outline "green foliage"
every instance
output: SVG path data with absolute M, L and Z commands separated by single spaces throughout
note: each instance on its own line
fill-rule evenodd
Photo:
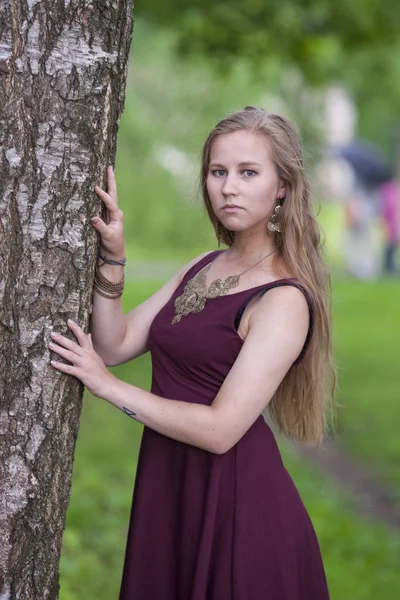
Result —
M 337 76 L 343 66 L 342 61 L 347 54 L 372 46 L 397 42 L 400 22 L 400 14 L 396 2 L 382 2 L 378 0 L 335 0 L 286 0 L 282 1 L 270 0 L 228 0 L 224 1 L 202 0 L 149 0 L 138 8 L 138 14 L 145 16 L 157 24 L 173 28 L 180 34 L 180 49 L 183 53 L 196 52 L 219 58 L 222 62 L 233 61 L 238 57 L 247 56 L 257 63 L 270 56 L 278 57 L 285 65 L 294 64 L 312 81 L 324 81 Z
M 370 46 L 361 50 L 355 50 L 346 62 L 340 73 L 341 78 L 350 90 L 359 113 L 358 129 L 362 137 L 373 141 L 390 155 L 397 153 L 400 142 L 400 107 L 399 103 L 400 91 L 400 79 L 397 75 L 400 71 L 400 44 L 398 40 L 397 44 L 389 42 Z
M 400 10 L 397 1 L 363 0 L 337 0 L 287 0 L 279 2 L 275 0 L 230 0 L 215 2 L 211 0 L 148 0 L 137 8 L 138 19 L 135 33 L 145 26 L 142 17 L 154 25 L 170 31 L 174 38 L 173 48 L 176 52 L 176 60 L 187 60 L 188 56 L 213 67 L 221 81 L 236 68 L 237 63 L 245 61 L 253 82 L 264 80 L 265 85 L 287 97 L 294 83 L 302 94 L 309 84 L 316 89 L 335 83 L 345 84 L 353 96 L 359 110 L 359 135 L 375 142 L 387 152 L 392 152 L 395 141 L 392 131 L 399 126 L 399 108 L 400 80 L 398 76 L 400 64 Z M 316 112 L 310 94 L 303 111 L 309 116 Z
M 61 564 L 61 585 L 60 600 L 108 600 L 118 597 L 137 457 L 141 433 L 141 426 L 101 400 L 85 395 L 81 425 L 74 465 L 71 503 L 68 512 Z M 334 281 L 336 342 L 339 365 L 343 366 L 341 374 L 341 401 L 346 404 L 340 417 L 340 435 L 345 444 L 351 441 L 350 450 L 357 445 L 359 456 L 385 469 L 388 463 L 399 464 L 400 454 L 395 419 L 395 391 L 399 388 L 394 365 L 399 334 L 398 305 L 395 301 L 391 282 L 382 287 L 354 282 Z M 281 439 L 280 444 L 285 464 L 296 484 L 315 526 L 323 554 L 332 600 L 375 600 L 384 594 L 385 600 L 397 600 L 400 581 L 398 570 L 400 538 L 382 524 L 364 520 L 355 514 L 346 495 L 324 476 L 298 458 L 293 448 Z M 149 390 L 151 373 L 149 357 L 145 356 L 115 369 L 117 376 Z M 125 310 L 131 309 L 158 289 L 162 283 L 139 283 L 129 282 L 124 297 Z M 366 337 L 362 337 L 362 318 L 368 318 Z M 362 352 L 357 350 L 356 343 L 362 343 Z M 370 442 L 372 436 L 372 444 L 360 443 L 363 438 Z

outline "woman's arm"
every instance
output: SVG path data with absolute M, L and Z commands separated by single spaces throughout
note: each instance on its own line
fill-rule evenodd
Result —
M 112 166 L 107 167 L 107 192 L 95 185 L 95 191 L 104 204 L 106 212 L 105 220 L 97 216 L 92 219 L 92 224 L 100 236 L 99 254 L 113 261 L 122 261 L 125 257 L 124 230 L 123 224 L 124 216 L 118 205 L 117 187 Z M 94 346 L 101 357 L 108 363 L 110 355 L 110 349 L 117 348 L 125 336 L 126 324 L 121 302 L 121 298 L 110 299 L 104 297 L 97 292 L 95 287 L 93 295 L 93 303 L 91 319 L 91 328 Z M 124 274 L 124 267 L 106 264 L 100 260 L 101 274 L 112 283 L 120 282 Z
M 60 336 L 53 338 L 59 345 L 50 348 L 72 363 L 72 365 L 56 362 L 51 362 L 56 368 L 79 378 L 94 395 L 103 398 L 143 424 L 170 438 L 219 454 L 225 453 L 244 435 L 265 408 L 288 370 L 301 351 L 307 335 L 309 318 L 307 303 L 301 291 L 296 288 L 287 286 L 271 289 L 260 300 L 250 320 L 249 331 L 239 355 L 211 406 L 189 403 L 161 397 L 121 381 L 114 377 L 106 368 L 100 358 L 93 350 L 90 339 L 75 323 L 70 326 L 80 345 Z
M 184 266 L 156 293 L 125 316 L 120 298 L 113 299 L 105 298 L 94 289 L 92 314 L 90 326 L 94 349 L 108 366 L 118 365 L 137 357 L 147 351 L 147 343 L 149 328 L 155 316 L 167 302 L 181 282 L 187 270 L 206 254 L 206 253 L 195 258 Z M 93 225 L 100 235 L 100 254 L 114 261 L 121 261 L 125 256 L 125 251 L 123 225 L 123 214 L 118 205 L 117 189 L 113 170 L 111 166 L 107 168 L 107 192 L 96 186 L 95 191 L 105 204 L 107 215 L 106 222 L 99 217 L 95 217 L 92 221 Z M 106 279 L 114 283 L 121 281 L 125 267 L 106 264 L 102 264 L 101 273 Z

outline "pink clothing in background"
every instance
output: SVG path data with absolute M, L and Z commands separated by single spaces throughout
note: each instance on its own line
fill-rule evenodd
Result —
M 391 180 L 380 187 L 381 207 L 381 213 L 385 222 L 387 229 L 388 240 L 394 243 L 398 243 L 400 240 L 400 180 Z

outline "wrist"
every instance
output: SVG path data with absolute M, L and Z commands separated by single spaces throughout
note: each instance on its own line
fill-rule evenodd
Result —
M 98 259 L 99 261 L 100 259 L 100 264 L 98 263 L 99 268 L 100 267 L 104 265 L 119 266 L 125 267 L 126 263 L 126 259 L 125 255 L 122 259 L 116 260 L 104 255 L 100 253 L 99 252 Z
M 119 380 L 108 370 L 107 377 L 102 386 L 102 390 L 101 394 L 101 398 L 112 404 L 116 403 L 115 402 L 116 393 L 118 386 Z M 114 403 L 113 401 L 114 398 Z
M 110 260 L 119 262 L 125 259 L 126 257 L 125 248 L 122 248 L 116 252 L 107 250 L 99 244 L 98 252 L 98 256 L 102 256 Z

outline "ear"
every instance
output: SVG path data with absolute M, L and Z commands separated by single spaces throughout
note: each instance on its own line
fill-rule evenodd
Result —
M 281 200 L 285 198 L 286 196 L 287 191 L 286 190 L 286 185 L 281 183 L 278 189 L 277 199 Z

